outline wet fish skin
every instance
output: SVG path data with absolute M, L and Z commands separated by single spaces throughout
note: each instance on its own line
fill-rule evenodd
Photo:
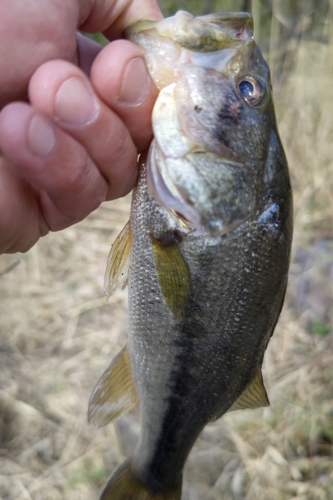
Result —
M 207 38 L 202 53 L 196 52 L 193 58 L 201 63 L 196 67 L 192 60 L 185 68 L 178 66 L 173 76 L 175 83 L 167 79 L 163 82 L 171 87 L 159 95 L 168 104 L 165 123 L 159 124 L 157 114 L 154 128 L 155 138 L 147 162 L 142 165 L 138 184 L 133 195 L 130 224 L 131 242 L 129 281 L 130 330 L 128 349 L 132 371 L 123 378 L 133 376 L 141 417 L 140 438 L 133 455 L 113 476 L 102 494 L 102 499 L 180 500 L 183 467 L 190 451 L 204 426 L 232 409 L 268 405 L 268 399 L 262 384 L 261 369 L 264 353 L 281 311 L 287 282 L 292 234 L 292 197 L 287 164 L 276 126 L 268 69 L 251 37 L 251 21 L 248 15 L 201 18 L 213 24 L 204 27 L 205 33 L 215 33 L 216 26 L 222 26 L 229 38 L 222 36 L 211 43 Z M 247 76 L 262 84 L 263 97 L 252 107 L 239 94 L 239 83 Z M 208 65 L 219 64 L 218 71 L 204 66 L 202 58 L 219 39 L 224 44 L 220 61 L 209 56 Z M 178 27 L 169 20 L 161 29 L 164 34 Z M 175 141 L 183 134 L 174 154 L 169 137 Z M 176 47 L 171 58 L 189 47 L 186 39 L 180 51 Z M 163 73 L 151 67 L 152 74 L 164 80 Z M 200 222 L 195 226 L 187 217 L 187 213 Z M 181 23 L 191 21 L 188 16 L 178 17 Z M 148 64 L 155 64 L 148 53 Z M 129 32 L 138 40 L 135 29 Z M 117 400 L 115 415 L 120 414 Z

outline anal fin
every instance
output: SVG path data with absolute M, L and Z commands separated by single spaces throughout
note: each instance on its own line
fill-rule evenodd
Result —
M 233 404 L 228 411 L 232 411 L 244 409 L 251 409 L 269 406 L 269 400 L 263 383 L 263 379 L 262 375 L 261 368 L 258 369 L 255 376 L 250 384 L 241 395 Z
M 115 290 L 121 286 L 123 290 L 126 286 L 128 281 L 128 274 L 132 242 L 132 238 L 129 220 L 117 237 L 112 246 L 108 257 L 104 280 L 104 292 L 107 298 L 111 296 Z
M 90 398 L 88 408 L 88 421 L 101 427 L 116 419 L 122 414 L 128 411 L 136 405 L 138 400 L 134 383 L 131 372 L 129 355 L 127 346 L 125 346 L 112 361 L 99 380 Z

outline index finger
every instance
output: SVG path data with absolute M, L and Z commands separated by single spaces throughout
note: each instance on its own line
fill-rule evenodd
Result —
M 90 14 L 86 20 L 80 25 L 80 29 L 89 33 L 101 32 L 111 41 L 122 38 L 123 33 L 127 27 L 142 19 L 158 20 L 164 18 L 156 0 L 122 0 L 118 1 L 110 0 L 105 0 L 102 2 L 95 0 L 94 4 L 94 8 L 91 8 Z

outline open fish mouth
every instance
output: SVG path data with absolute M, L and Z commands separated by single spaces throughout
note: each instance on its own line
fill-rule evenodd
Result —
M 258 184 L 265 160 L 264 153 L 259 157 L 258 148 L 249 148 L 246 139 L 261 116 L 247 104 L 258 94 L 261 87 L 251 75 L 246 79 L 251 61 L 260 61 L 252 37 L 253 33 L 252 18 L 247 14 L 217 14 L 196 18 L 185 12 L 180 11 L 174 17 L 157 22 L 141 21 L 127 30 L 126 36 L 141 47 L 151 76 L 160 91 L 153 110 L 152 121 L 154 137 L 147 164 L 148 191 L 161 206 L 178 214 L 195 230 L 203 231 L 214 237 L 222 235 L 232 230 L 253 215 L 257 207 Z M 241 92 L 238 85 L 242 82 Z
M 228 214 L 223 214 L 218 200 L 219 192 L 219 180 L 223 181 L 226 170 L 235 169 L 239 171 L 243 164 L 240 157 L 220 141 L 215 140 L 211 133 L 197 122 L 196 117 L 187 112 L 188 108 L 196 107 L 187 94 L 187 79 L 183 77 L 181 81 L 182 89 L 177 92 L 177 83 L 175 82 L 162 89 L 155 104 L 152 117 L 154 137 L 150 150 L 147 165 L 147 173 L 148 191 L 158 202 L 162 207 L 180 214 L 182 219 L 186 220 L 189 226 L 198 231 L 208 233 L 212 236 L 222 235 L 235 226 L 234 220 L 228 220 Z M 244 220 L 243 216 L 237 217 L 237 221 Z M 181 109 L 176 102 L 182 102 Z M 204 173 L 208 167 L 210 174 Z M 231 192 L 234 186 L 230 186 Z

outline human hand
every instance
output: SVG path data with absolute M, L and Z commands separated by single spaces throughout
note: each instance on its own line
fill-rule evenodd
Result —
M 77 45 L 75 33 L 77 28 L 92 32 L 102 31 L 111 40 L 119 38 L 126 27 L 141 18 L 159 19 L 162 15 L 153 0 L 126 0 L 117 2 L 96 0 L 47 0 L 31 0 L 28 7 L 19 0 L 5 0 L 0 6 L 0 72 L 1 76 L 0 105 L 10 102 L 0 113 L 0 245 L 0 252 L 26 251 L 42 236 L 50 230 L 59 230 L 83 219 L 103 201 L 127 194 L 134 186 L 137 174 L 136 155 L 147 147 L 152 134 L 150 116 L 157 92 L 148 74 L 139 50 L 136 46 L 125 40 L 116 40 L 101 51 L 97 45 L 79 35 Z M 23 99 L 29 92 L 29 103 L 12 101 Z M 26 12 L 15 13 L 14 3 Z M 9 51 L 4 50 L 2 40 L 6 40 Z M 91 69 L 90 80 L 84 75 Z

